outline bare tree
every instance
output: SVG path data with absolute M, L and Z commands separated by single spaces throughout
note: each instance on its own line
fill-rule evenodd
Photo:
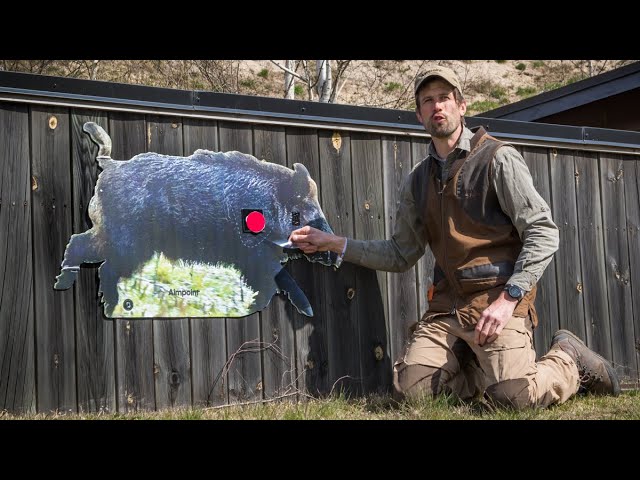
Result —
M 324 103 L 328 103 L 331 96 L 332 83 L 331 68 L 331 64 L 330 60 L 316 60 L 316 67 L 317 78 L 316 83 L 316 89 L 319 98 L 319 102 Z
M 271 60 L 272 63 L 284 72 L 285 77 L 285 98 L 295 98 L 291 91 L 296 78 L 306 85 L 308 94 L 308 100 L 314 100 L 317 94 L 318 101 L 325 103 L 336 103 L 339 94 L 346 82 L 345 73 L 352 60 L 336 60 L 333 68 L 333 61 L 329 60 L 317 60 L 315 76 L 311 74 L 308 60 L 297 61 L 287 60 L 284 66 L 276 61 Z M 303 71 L 300 73 L 296 72 L 299 68 Z
M 193 62 L 202 77 L 208 84 L 209 89 L 217 92 L 228 93 L 239 93 L 240 75 L 240 62 L 228 60 L 197 60 Z
M 334 77 L 335 79 L 335 86 L 331 92 L 331 98 L 329 99 L 329 103 L 336 103 L 339 95 L 345 84 L 347 83 L 346 72 L 352 61 L 353 60 L 336 60 L 336 65 Z
M 295 79 L 294 74 L 295 66 L 295 62 L 291 60 L 285 60 L 285 67 L 286 69 L 284 73 L 284 83 L 285 87 L 284 94 L 284 98 L 289 99 L 295 99 Z

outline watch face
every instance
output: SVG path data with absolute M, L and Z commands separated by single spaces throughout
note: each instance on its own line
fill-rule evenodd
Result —
M 508 291 L 509 295 L 514 298 L 520 299 L 523 295 L 523 291 L 518 286 L 512 285 L 513 286 L 509 286 Z

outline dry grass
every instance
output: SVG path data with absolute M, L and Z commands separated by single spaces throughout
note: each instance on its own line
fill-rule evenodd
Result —
M 502 410 L 492 411 L 482 404 L 465 404 L 443 396 L 432 399 L 395 406 L 388 397 L 377 396 L 349 399 L 339 395 L 329 399 L 314 399 L 296 402 L 283 401 L 252 405 L 191 409 L 178 409 L 156 412 L 144 412 L 125 414 L 66 413 L 27 415 L 14 415 L 4 412 L 0 414 L 0 419 L 63 420 L 248 420 L 462 420 L 640 420 L 640 391 L 630 391 L 616 397 L 578 396 L 562 405 L 546 409 L 532 409 L 521 411 Z

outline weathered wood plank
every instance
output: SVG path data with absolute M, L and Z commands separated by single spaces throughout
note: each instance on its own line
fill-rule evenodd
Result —
M 37 406 L 39 412 L 60 411 L 77 411 L 74 318 L 74 307 L 73 290 L 57 291 L 53 288 L 72 229 L 71 209 L 72 205 L 70 167 L 70 122 L 68 110 L 61 108 L 32 106 L 31 114 L 32 173 L 37 183 L 37 189 L 33 191 L 34 280 L 36 335 Z
M 366 392 L 387 390 L 391 383 L 391 372 L 388 345 L 388 304 L 385 272 L 374 272 L 368 269 L 360 268 L 356 280 L 356 300 L 358 304 L 358 319 L 360 331 L 363 386 Z M 354 236 L 359 239 L 385 239 L 385 232 L 381 143 L 378 135 L 353 132 L 351 136 L 351 147 L 354 194 Z
M 314 395 L 326 393 L 330 390 L 328 365 L 327 324 L 327 313 L 324 292 L 327 271 L 327 267 L 317 264 L 312 264 L 304 259 L 297 259 L 288 266 L 289 271 L 309 300 L 315 314 L 311 319 L 301 314 L 291 305 L 287 305 L 296 331 L 296 351 L 298 378 L 298 388 Z M 304 165 L 318 185 L 320 196 L 319 200 L 322 206 L 322 183 L 320 175 L 318 137 L 315 130 L 299 128 L 286 128 L 287 157 L 288 167 L 293 168 L 293 163 L 300 163 Z
M 0 259 L 0 352 L 0 409 L 18 413 L 34 413 L 36 408 L 34 356 L 34 310 L 31 224 L 31 183 L 29 149 L 29 118 L 28 107 L 20 104 L 0 103 Z
M 634 342 L 634 328 L 630 279 L 630 268 L 625 199 L 626 177 L 633 180 L 633 174 L 626 174 L 628 169 L 634 173 L 634 163 L 624 161 L 621 155 L 600 153 L 600 184 L 602 195 L 602 200 L 604 235 L 604 246 L 609 312 L 611 324 L 612 356 L 617 371 L 621 377 L 637 376 Z M 638 188 L 634 185 L 629 183 L 628 188 Z
M 116 351 L 116 382 L 118 405 L 118 412 L 129 412 L 141 410 L 154 410 L 156 405 L 155 398 L 154 371 L 153 356 L 153 321 L 146 319 L 115 319 Z M 137 154 L 147 152 L 146 132 L 144 115 L 113 113 L 110 116 L 110 136 L 112 140 L 112 159 L 127 160 Z
M 330 271 L 325 272 L 325 297 L 326 307 L 329 378 L 329 383 L 334 392 L 348 395 L 362 392 L 358 319 L 356 309 L 356 303 L 350 297 L 350 291 L 355 291 L 356 267 L 352 264 L 344 262 L 336 272 Z M 334 131 L 320 130 L 318 134 L 320 162 L 322 208 L 329 224 L 337 235 L 353 238 L 353 204 L 351 166 L 350 136 L 348 131 Z
M 186 157 L 192 154 L 198 149 L 204 149 L 214 151 L 218 151 L 218 141 L 217 122 L 203 119 L 182 117 L 183 135 L 183 141 L 184 149 L 183 153 Z
M 242 318 L 226 318 L 228 378 L 229 403 L 235 403 L 262 399 L 262 384 L 260 344 L 261 338 L 259 312 Z M 252 129 L 250 125 L 228 122 L 219 122 L 219 147 L 221 151 L 229 151 L 234 150 L 253 155 L 253 146 Z
M 629 248 L 630 270 L 630 280 L 632 295 L 632 303 L 634 318 L 634 342 L 636 349 L 636 371 L 634 376 L 632 371 L 631 376 L 636 379 L 635 387 L 638 388 L 640 380 L 640 253 L 640 161 L 629 159 L 624 161 L 629 165 L 625 169 L 626 178 L 625 191 L 627 226 Z
M 576 200 L 576 182 L 574 158 L 575 151 L 558 150 L 555 155 L 551 154 L 550 171 L 551 177 L 552 213 L 554 221 L 558 227 L 560 243 L 558 252 L 554 255 L 557 275 L 558 311 L 559 327 L 570 330 L 581 338 L 586 340 L 584 309 L 582 294 L 582 272 L 580 262 L 580 252 L 578 234 L 578 222 Z
M 404 354 L 404 349 L 409 336 L 408 328 L 419 320 L 417 308 L 418 303 L 415 267 L 411 267 L 406 273 L 387 273 L 388 288 L 390 353 L 391 360 L 395 361 L 399 356 Z M 400 192 L 403 182 L 412 169 L 411 142 L 407 139 L 402 139 L 395 137 L 383 137 L 382 148 L 385 219 L 385 230 L 386 238 L 391 238 L 396 220 L 396 215 L 399 204 Z
M 601 189 L 597 154 L 589 152 L 578 152 L 575 157 L 577 202 L 581 263 L 583 283 L 583 295 L 587 343 L 590 347 L 606 358 L 611 359 L 611 332 L 608 307 L 608 299 L 605 272 L 605 265 L 602 211 L 601 206 Z
M 153 319 L 154 355 L 154 372 L 157 409 L 169 408 L 181 406 L 191 406 L 191 381 L 189 339 L 189 323 L 187 318 Z M 148 150 L 162 154 L 171 155 L 183 155 L 182 125 L 181 119 L 162 116 L 149 116 L 146 123 L 147 133 Z M 166 242 L 179 242 L 179 238 L 168 238 Z M 155 235 L 165 235 L 160 230 Z
M 419 316 L 423 315 L 428 309 L 428 300 L 427 296 L 428 290 L 433 283 L 433 272 L 435 264 L 435 259 L 431 251 L 429 246 L 427 246 L 424 255 L 417 263 L 415 268 L 417 281 L 417 298 L 418 304 L 417 311 Z M 427 154 L 427 146 L 430 140 L 419 138 L 412 138 L 411 143 L 412 168 L 426 158 Z
M 191 406 L 191 379 L 189 349 L 189 325 L 187 319 L 179 318 L 154 320 L 153 330 L 154 336 L 154 368 L 156 388 L 156 408 L 161 409 Z
M 81 268 L 76 284 L 75 293 L 76 343 L 78 407 L 79 412 L 116 412 L 114 355 L 114 326 L 112 322 L 103 317 L 98 294 L 98 270 L 94 264 L 86 268 Z M 98 111 L 74 110 L 71 116 L 73 202 L 72 206 L 73 220 L 73 233 L 82 233 L 93 227 L 88 215 L 88 204 L 94 193 L 95 184 L 98 177 L 97 147 L 82 129 L 85 122 L 96 122 L 108 131 L 108 122 L 107 115 Z
M 194 406 L 212 406 L 228 403 L 226 377 L 222 373 L 227 356 L 225 322 L 224 318 L 190 318 L 191 349 L 192 401 Z M 218 141 L 217 122 L 198 119 L 183 118 L 184 155 L 189 156 L 197 149 L 218 150 Z
M 552 337 L 559 327 L 556 268 L 556 254 L 545 270 L 537 286 L 537 294 L 535 304 L 539 320 L 538 326 L 534 332 L 534 346 L 539 357 L 548 352 Z M 519 150 L 528 166 L 536 189 L 554 212 L 551 196 L 551 190 L 549 178 L 549 153 L 546 148 L 534 147 L 520 147 Z
M 281 294 L 274 296 L 265 309 L 260 312 L 261 320 L 262 356 L 264 382 L 263 387 L 264 398 L 269 399 L 292 393 L 296 389 L 295 340 L 295 332 L 293 324 L 293 319 L 289 317 L 290 311 L 286 309 L 288 300 Z M 286 166 L 287 153 L 286 148 L 286 136 L 284 127 L 260 125 L 255 125 L 253 134 L 256 158 L 261 160 Z

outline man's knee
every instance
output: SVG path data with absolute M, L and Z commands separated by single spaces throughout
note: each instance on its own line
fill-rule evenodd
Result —
M 416 364 L 408 365 L 402 362 L 394 366 L 394 399 L 398 401 L 417 398 L 424 396 L 431 396 L 436 395 L 442 392 L 444 383 L 448 377 L 447 373 L 443 369 Z
M 495 406 L 503 408 L 510 408 L 519 410 L 526 408 L 535 407 L 536 403 L 533 397 L 530 393 L 530 384 L 525 378 L 505 380 L 494 384 L 488 387 L 484 393 L 485 399 Z

